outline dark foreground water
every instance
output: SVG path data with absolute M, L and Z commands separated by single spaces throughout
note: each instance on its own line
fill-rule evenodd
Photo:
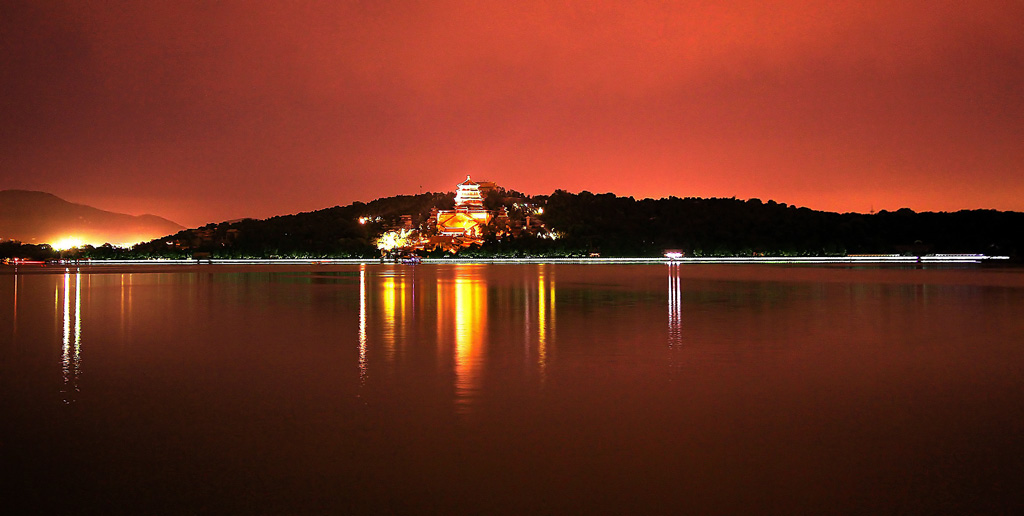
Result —
M 514 513 L 518 514 L 625 513 L 786 514 L 827 513 L 1008 514 L 1019 510 L 1024 477 L 1024 271 L 980 269 L 873 269 L 689 265 L 370 265 L 362 266 L 31 269 L 0 268 L 0 461 L 4 507 L 18 513 Z

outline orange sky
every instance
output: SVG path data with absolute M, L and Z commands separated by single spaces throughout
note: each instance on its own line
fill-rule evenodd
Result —
M 45 190 L 69 200 L 119 212 L 158 214 L 189 226 L 247 216 L 266 217 L 422 190 L 450 190 L 468 174 L 532 194 L 546 194 L 558 188 L 644 197 L 683 196 L 757 198 L 834 211 L 910 208 L 918 211 L 987 208 L 1024 210 L 1024 2 L 863 1 L 469 2 L 430 1 L 220 2 L 183 1 L 5 2 L 0 45 L 0 187 Z

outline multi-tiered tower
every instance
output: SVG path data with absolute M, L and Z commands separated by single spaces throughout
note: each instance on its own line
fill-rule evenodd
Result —
M 458 190 L 455 199 L 456 204 L 454 210 L 438 210 L 436 216 L 436 224 L 439 235 L 475 238 L 480 236 L 483 228 L 491 219 L 495 215 L 483 207 L 484 194 L 486 191 L 494 188 L 494 183 L 485 182 L 481 183 L 474 182 L 467 174 L 467 179 L 457 186 Z

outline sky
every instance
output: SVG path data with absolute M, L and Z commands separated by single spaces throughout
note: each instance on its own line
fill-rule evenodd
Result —
M 829 211 L 1024 209 L 1024 1 L 885 0 L 881 1 L 484 1 L 116 1 L 0 0 L 0 188 L 40 190 L 107 210 L 161 215 L 189 227 L 244 217 L 268 217 L 423 191 L 451 191 L 468 175 L 529 194 L 549 194 L 556 189 L 657 198 L 671 196 L 758 198 Z

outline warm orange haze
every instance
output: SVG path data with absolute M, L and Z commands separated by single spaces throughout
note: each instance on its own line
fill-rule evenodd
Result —
M 46 191 L 70 201 L 130 214 L 155 213 L 189 227 L 225 220 L 293 213 L 399 194 L 449 190 L 453 177 L 475 174 L 533 195 L 560 188 L 646 197 L 680 196 L 758 198 L 829 211 L 998 209 L 1024 211 L 1024 63 L 1024 4 L 1016 1 L 945 2 L 916 0 L 903 2 L 647 2 L 240 2 L 6 2 L 2 18 L 0 138 L 0 188 Z

